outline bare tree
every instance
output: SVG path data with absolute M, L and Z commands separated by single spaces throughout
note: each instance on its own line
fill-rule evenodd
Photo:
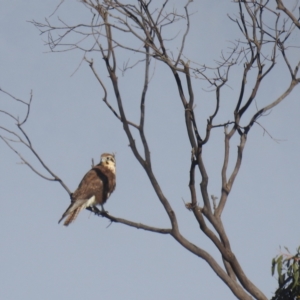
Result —
M 222 215 L 232 188 L 241 166 L 248 135 L 254 125 L 263 126 L 257 121 L 285 99 L 300 82 L 298 72 L 300 61 L 291 62 L 288 56 L 289 42 L 295 30 L 299 28 L 299 19 L 280 1 L 276 1 L 279 9 L 285 12 L 284 17 L 279 13 L 272 2 L 267 0 L 253 1 L 236 1 L 237 16 L 229 16 L 241 32 L 241 36 L 232 42 L 230 51 L 222 54 L 220 59 L 213 67 L 190 61 L 185 55 L 185 45 L 191 24 L 192 0 L 188 1 L 182 9 L 170 9 L 169 1 L 165 0 L 160 6 L 151 1 L 140 0 L 131 2 L 112 0 L 81 0 L 82 4 L 91 12 L 91 20 L 89 24 L 70 25 L 59 19 L 60 24 L 54 25 L 47 20 L 43 23 L 32 21 L 42 34 L 47 36 L 47 44 L 52 52 L 79 50 L 83 52 L 83 61 L 87 62 L 103 91 L 103 100 L 112 114 L 121 122 L 133 154 L 147 175 L 152 186 L 170 221 L 170 228 L 159 228 L 98 212 L 101 216 L 118 223 L 145 230 L 172 236 L 180 245 L 195 255 L 205 260 L 217 275 L 229 288 L 238 299 L 267 299 L 261 290 L 254 285 L 244 272 L 232 249 L 222 221 Z M 190 199 L 184 206 L 192 212 L 201 230 L 214 244 L 223 258 L 223 266 L 219 264 L 213 256 L 199 246 L 192 243 L 181 234 L 176 214 L 164 193 L 153 170 L 149 144 L 145 133 L 146 103 L 149 82 L 155 74 L 155 64 L 163 64 L 169 69 L 170 75 L 176 83 L 185 119 L 185 125 L 191 149 L 191 155 L 189 179 Z M 17 132 L 4 127 L 0 127 L 9 137 L 1 134 L 1 138 L 38 176 L 51 181 L 58 181 L 70 195 L 70 191 L 66 185 L 43 161 L 32 145 L 29 136 L 22 127 L 29 116 L 31 101 L 25 102 L 1 90 L 14 100 L 27 107 L 26 119 L 21 120 L 6 111 L 0 111 L 16 122 Z M 223 164 L 220 171 L 222 184 L 219 199 L 208 192 L 209 176 L 203 156 L 203 151 L 210 141 L 211 135 L 221 127 L 224 131 L 224 151 Z M 143 84 L 139 102 L 139 121 L 135 121 L 128 119 L 119 83 L 118 74 L 137 67 L 143 66 Z M 267 99 L 268 103 L 259 102 L 257 95 L 267 76 L 275 70 L 274 65 L 280 62 L 284 63 L 290 80 L 284 92 L 275 99 Z M 205 130 L 198 128 L 199 119 L 195 111 L 195 98 L 193 86 L 200 80 L 205 81 L 215 96 L 215 109 L 211 112 L 207 112 L 207 122 Z M 221 111 L 221 93 L 229 83 L 231 71 L 242 67 L 239 94 L 235 102 L 235 106 L 222 121 L 216 121 Z M 45 176 L 35 169 L 13 146 L 13 142 L 20 142 L 30 150 L 49 175 Z M 112 89 L 101 76 L 94 63 L 93 55 L 101 55 Z M 236 135 L 239 139 L 233 170 L 229 172 L 230 145 Z M 123 52 L 134 52 L 137 58 L 133 63 L 125 62 L 120 66 Z M 185 28 L 183 34 L 173 37 L 171 29 L 179 24 Z M 195 179 L 196 173 L 200 174 L 200 191 L 196 190 Z M 141 142 L 142 150 L 136 146 Z M 246 92 L 246 86 L 250 89 L 250 93 Z

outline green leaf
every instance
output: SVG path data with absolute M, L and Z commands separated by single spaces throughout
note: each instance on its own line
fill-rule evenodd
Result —
M 282 286 L 284 279 L 283 281 L 282 270 L 282 254 L 277 260 L 277 266 L 278 278 L 279 286 Z
M 299 273 L 299 271 L 298 262 L 296 261 L 295 260 L 292 266 L 293 270 L 293 273 Z
M 294 274 L 294 282 L 292 287 L 291 288 L 292 291 L 298 284 L 299 274 L 298 272 Z
M 292 291 L 299 283 L 298 280 L 299 282 L 299 272 L 298 263 L 296 260 L 293 264 L 293 274 L 294 272 L 293 276 L 294 282 L 292 288 L 291 286 Z
M 271 268 L 272 276 L 274 276 L 275 269 L 276 263 L 276 261 L 274 257 L 272 260 L 272 267 Z
M 282 272 L 282 258 L 283 258 L 281 254 L 277 260 L 277 268 L 278 276 L 280 276 Z

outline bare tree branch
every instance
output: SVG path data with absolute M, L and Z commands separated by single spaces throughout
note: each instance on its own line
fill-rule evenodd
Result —
M 89 207 L 86 209 L 98 215 L 108 219 L 109 220 L 113 223 L 118 223 L 122 224 L 138 229 L 143 229 L 143 230 L 157 233 L 164 234 L 171 234 L 172 230 L 172 229 L 157 228 L 157 227 L 150 226 L 140 223 L 135 222 L 121 218 L 118 218 L 111 215 L 106 212 L 103 212 L 94 207 L 93 209 Z
M 48 167 L 40 156 L 35 150 L 29 137 L 25 130 L 21 127 L 25 124 L 29 117 L 32 100 L 33 96 L 31 91 L 29 102 L 27 102 L 19 99 L 1 89 L 0 88 L 0 92 L 1 92 L 7 95 L 12 99 L 20 103 L 26 107 L 26 113 L 23 121 L 18 121 L 20 119 L 4 111 L 3 112 L 16 122 L 15 126 L 17 126 L 17 130 L 19 130 L 25 139 L 25 141 L 19 134 L 14 131 L 8 129 L 8 128 L 1 126 L 0 127 L 2 130 L 17 138 L 17 140 L 13 140 L 3 136 L 1 133 L 0 137 L 5 143 L 13 152 L 17 154 L 24 164 L 28 166 L 33 172 L 42 178 L 51 181 L 55 181 L 59 182 L 66 191 L 70 194 L 71 192 L 61 178 L 60 178 Z M 10 142 L 17 142 L 26 147 L 33 155 L 37 160 L 43 169 L 44 169 L 53 177 L 48 177 L 44 175 L 40 172 L 20 154 L 20 152 L 16 150 L 16 148 L 12 146 Z
M 287 9 L 283 3 L 282 0 L 276 0 L 277 5 L 277 9 L 282 10 L 293 22 L 300 30 L 300 25 L 299 18 L 297 19 L 292 13 L 292 12 Z

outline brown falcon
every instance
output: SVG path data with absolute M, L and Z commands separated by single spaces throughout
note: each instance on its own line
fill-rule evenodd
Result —
M 71 203 L 70 205 L 62 216 L 58 223 L 59 223 L 66 217 L 67 217 L 64 223 L 65 226 L 67 226 L 76 219 L 80 211 L 86 208 L 89 208 L 93 211 L 100 211 L 95 207 L 100 204 L 104 212 L 103 205 L 107 200 L 116 187 L 116 168 L 115 157 L 113 154 L 103 153 L 101 156 L 101 160 L 99 164 L 95 166 L 89 171 L 84 176 L 75 192 L 71 194 Z

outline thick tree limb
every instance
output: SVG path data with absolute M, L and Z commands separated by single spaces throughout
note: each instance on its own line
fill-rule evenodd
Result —
M 282 10 L 292 21 L 300 30 L 300 25 L 299 18 L 297 19 L 292 13 L 292 12 L 287 9 L 283 3 L 282 0 L 276 0 L 277 4 L 277 9 Z

